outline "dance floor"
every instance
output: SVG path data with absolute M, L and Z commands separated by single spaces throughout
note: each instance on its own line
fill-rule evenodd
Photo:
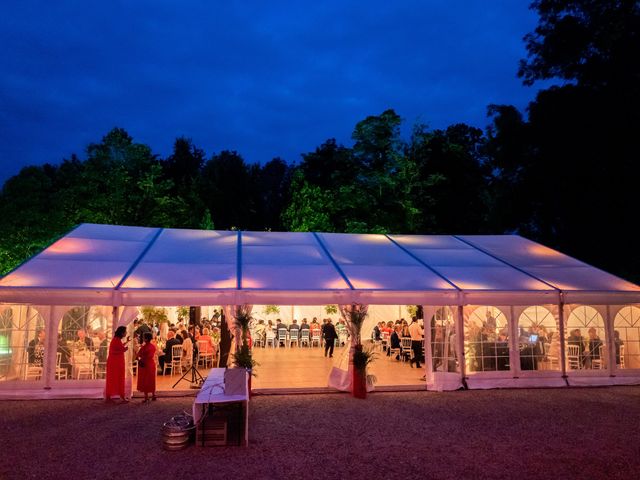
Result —
M 346 353 L 346 347 L 335 348 L 333 358 L 324 357 L 324 350 L 318 347 L 266 348 L 253 348 L 254 358 L 259 363 L 255 370 L 256 375 L 252 380 L 252 389 L 258 392 L 262 390 L 269 392 L 276 390 L 281 390 L 285 391 L 327 389 L 329 375 L 334 364 L 339 364 L 342 358 Z M 370 367 L 369 373 L 375 375 L 377 379 L 376 386 L 381 388 L 392 387 L 406 388 L 411 387 L 421 388 L 426 384 L 420 379 L 424 373 L 424 369 L 411 368 L 408 362 L 397 361 L 386 356 L 385 352 L 379 351 L 377 357 Z M 191 373 L 186 380 L 181 381 L 174 389 L 173 386 L 180 377 L 177 375 L 157 376 L 157 391 L 171 391 L 186 390 L 190 388 Z M 207 375 L 208 369 L 200 367 L 199 371 L 203 376 Z

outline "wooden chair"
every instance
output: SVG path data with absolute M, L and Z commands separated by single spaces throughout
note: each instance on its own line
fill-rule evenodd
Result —
M 205 368 L 207 367 L 207 364 L 210 364 L 213 368 L 214 355 L 213 351 L 207 351 L 210 347 L 209 343 L 204 340 L 200 340 L 197 342 L 198 350 L 198 364 L 202 363 Z
M 299 344 L 299 330 L 297 329 L 292 329 L 289 333 L 289 337 L 288 346 L 291 347 L 294 342 L 298 348 Z
M 308 347 L 312 346 L 311 345 L 310 337 L 310 333 L 309 329 L 304 329 L 300 331 L 300 339 L 299 341 L 301 346 L 304 344 Z
M 577 345 L 567 345 L 567 363 L 568 369 L 576 370 L 581 369 L 582 365 L 580 357 L 579 346 Z
M 401 350 L 402 354 L 401 356 L 404 361 L 409 360 L 413 358 L 413 352 L 411 346 L 412 342 L 410 337 L 402 337 L 401 340 Z
M 170 362 L 171 374 L 172 377 L 175 374 L 182 375 L 182 368 L 183 364 L 182 359 L 182 351 L 183 349 L 181 344 L 172 346 L 172 361 Z
M 603 352 L 604 354 L 604 350 L 602 345 L 601 344 L 598 348 L 598 357 L 596 358 L 592 358 L 591 363 L 591 368 L 600 370 L 605 368 L 604 357 Z
M 267 331 L 266 334 L 266 345 L 264 346 L 269 346 L 270 343 L 273 348 L 277 347 L 276 346 L 276 336 L 274 332 L 272 331 Z
M 285 346 L 289 345 L 288 344 L 287 333 L 288 333 L 286 328 L 279 328 L 278 331 L 278 344 L 282 343 Z
M 56 355 L 56 359 L 55 378 L 56 380 L 67 379 L 68 379 L 68 372 L 66 368 L 61 368 L 61 356 L 62 356 L 61 352 L 57 352 Z

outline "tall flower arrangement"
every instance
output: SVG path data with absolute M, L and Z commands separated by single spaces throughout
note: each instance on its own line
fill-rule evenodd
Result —
M 252 319 L 251 314 L 251 309 L 246 305 L 236 307 L 235 318 L 235 326 L 237 334 L 239 333 L 239 341 L 238 347 L 233 355 L 233 362 L 235 367 L 247 369 L 254 376 L 253 368 L 257 365 L 256 361 L 252 358 L 252 354 L 249 342 L 249 331 L 250 323 Z
M 365 320 L 368 314 L 368 305 L 355 304 L 340 306 L 340 313 L 345 322 L 351 337 L 351 363 L 353 366 L 352 389 L 352 395 L 357 398 L 366 398 L 367 370 L 368 365 L 374 360 L 375 354 L 370 350 L 363 349 L 361 332 Z

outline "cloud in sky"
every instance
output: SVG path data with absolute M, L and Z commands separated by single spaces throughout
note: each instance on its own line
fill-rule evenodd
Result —
M 158 154 L 167 155 L 176 136 L 188 136 L 209 154 L 225 149 L 238 150 L 249 162 L 263 162 L 277 156 L 293 162 L 331 136 L 348 145 L 354 124 L 367 116 L 393 108 L 410 124 L 420 121 L 438 129 L 460 121 L 484 128 L 488 103 L 510 103 L 523 109 L 536 92 L 516 79 L 517 61 L 526 55 L 521 37 L 535 27 L 537 19 L 525 1 L 495 0 L 365 1 L 283 2 L 242 1 L 220 2 L 196 1 L 126 1 L 92 2 L 9 0 L 0 7 L 0 181 L 28 164 L 55 163 L 75 152 L 82 156 L 87 143 L 96 142 L 115 125 L 125 128 L 138 142 L 148 143 Z

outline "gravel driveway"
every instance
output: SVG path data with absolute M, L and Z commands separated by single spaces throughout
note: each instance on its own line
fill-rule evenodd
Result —
M 194 446 L 180 452 L 166 452 L 161 448 L 160 427 L 170 416 L 191 408 L 193 398 L 164 398 L 143 406 L 137 401 L 121 405 L 107 405 L 97 400 L 3 401 L 0 428 L 0 479 L 46 478 L 163 479 L 322 478 L 474 479 L 489 478 L 547 479 L 552 478 L 640 478 L 640 387 L 605 388 L 471 391 L 443 393 L 374 393 L 364 402 L 343 394 L 275 396 L 254 397 L 251 403 L 250 447 L 199 448 Z

